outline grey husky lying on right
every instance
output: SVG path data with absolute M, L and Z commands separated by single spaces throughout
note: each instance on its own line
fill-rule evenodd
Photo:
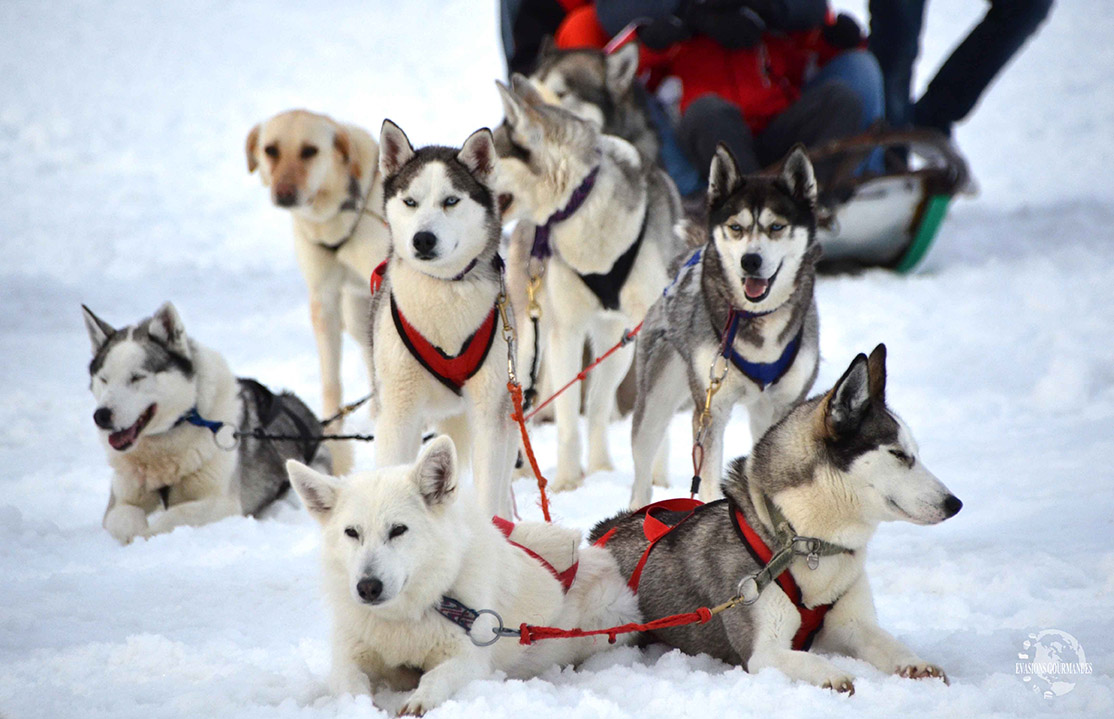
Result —
M 749 457 L 735 460 L 722 487 L 727 498 L 701 506 L 678 525 L 678 514 L 655 513 L 654 518 L 677 527 L 658 540 L 648 557 L 642 516 L 636 512 L 605 521 L 593 529 L 590 539 L 612 551 L 625 575 L 630 577 L 644 560 L 637 595 L 643 616 L 650 620 L 724 602 L 749 584 L 746 578 L 764 567 L 770 554 L 795 541 L 819 540 L 816 556 L 793 556 L 790 564 L 748 605 L 738 605 L 704 623 L 655 631 L 652 637 L 690 654 L 705 653 L 753 672 L 773 666 L 795 679 L 843 692 L 854 692 L 853 677 L 820 655 L 807 651 L 810 646 L 859 658 L 882 670 L 911 678 L 946 677 L 942 669 L 926 662 L 878 625 L 864 565 L 866 545 L 880 522 L 902 520 L 927 526 L 954 516 L 963 505 L 917 458 L 917 446 L 907 426 L 885 405 L 885 346 L 880 344 L 868 358 L 860 353 L 831 391 L 796 407 L 759 440 Z

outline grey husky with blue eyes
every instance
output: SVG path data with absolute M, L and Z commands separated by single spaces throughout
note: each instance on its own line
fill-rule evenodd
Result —
M 632 427 L 632 451 L 636 470 L 630 508 L 642 507 L 651 500 L 651 481 L 666 449 L 665 436 L 669 421 L 685 401 L 694 404 L 693 429 L 695 441 L 712 377 L 723 380 L 712 400 L 703 435 L 704 460 L 700 474 L 699 493 L 706 502 L 719 496 L 725 427 L 736 403 L 747 405 L 754 442 L 806 395 L 815 379 L 819 357 L 817 308 L 813 296 L 815 265 L 821 251 L 817 239 L 817 190 L 813 169 L 802 147 L 792 150 L 777 176 L 742 176 L 730 151 L 721 144 L 711 164 L 707 198 L 709 213 L 705 245 L 675 262 L 672 284 L 648 311 L 638 343 L 636 359 L 637 390 Z
M 92 394 L 98 403 L 92 417 L 114 473 L 109 501 L 103 521 L 104 528 L 122 544 L 172 530 L 178 526 L 200 526 L 232 515 L 257 515 L 289 488 L 283 462 L 294 457 L 323 471 L 332 470 L 331 452 L 320 442 L 320 422 L 301 400 L 289 393 L 275 394 L 254 380 L 235 377 L 221 355 L 188 336 L 176 308 L 167 301 L 148 319 L 117 329 L 83 306 L 85 324 L 92 346 L 93 357 L 89 367 Z M 228 430 L 250 432 L 256 429 L 292 438 L 279 441 L 244 438 L 234 447 Z

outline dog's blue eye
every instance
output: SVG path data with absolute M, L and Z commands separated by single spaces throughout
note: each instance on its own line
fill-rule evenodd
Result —
M 406 525 L 398 524 L 392 527 L 389 532 L 389 539 L 393 539 L 400 536 L 408 531 L 408 527 Z
M 344 532 L 346 536 L 355 539 L 359 539 L 359 532 L 353 527 L 347 527 Z
M 778 223 L 774 223 L 769 226 L 769 230 L 772 232 L 779 232 L 784 229 L 786 229 L 784 225 Z
M 417 202 L 411 198 L 405 198 L 403 201 L 404 205 L 412 208 L 417 206 Z
M 443 203 L 445 207 L 451 207 L 457 205 L 459 202 L 459 198 L 455 196 L 450 196 L 445 199 Z
M 734 223 L 729 225 L 729 229 L 733 232 L 737 233 L 741 233 L 743 231 L 743 227 L 738 223 Z

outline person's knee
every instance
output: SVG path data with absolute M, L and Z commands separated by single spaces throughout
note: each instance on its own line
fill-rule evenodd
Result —
M 819 102 L 829 121 L 832 133 L 836 135 L 849 135 L 858 131 L 862 120 L 863 106 L 858 93 L 842 80 L 831 80 L 816 89 L 820 94 Z
M 710 124 L 729 123 L 737 121 L 742 122 L 742 114 L 737 107 L 721 97 L 709 94 L 700 97 L 693 101 L 686 110 L 681 122 L 682 128 L 689 128 L 700 127 Z

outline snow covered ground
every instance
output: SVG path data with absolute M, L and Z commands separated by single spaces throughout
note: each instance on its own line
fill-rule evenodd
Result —
M 460 143 L 474 128 L 499 121 L 499 107 L 491 79 L 502 74 L 493 6 L 476 2 L 279 2 L 110 3 L 7 0 L 0 4 L 0 287 L 0 669 L 0 717 L 365 717 L 397 709 L 403 697 L 333 698 L 326 693 L 327 621 L 318 592 L 317 527 L 301 510 L 285 505 L 267 520 L 232 519 L 121 548 L 99 527 L 110 475 L 94 433 L 85 370 L 89 350 L 77 305 L 84 301 L 111 322 L 128 323 L 173 298 L 194 335 L 224 353 L 236 371 L 318 400 L 317 372 L 304 289 L 293 261 L 287 220 L 245 171 L 242 141 L 252 123 L 288 106 L 311 106 L 374 129 L 389 115 L 418 142 Z M 958 203 L 923 271 L 912 278 L 877 272 L 820 281 L 823 359 L 817 389 L 829 387 L 854 354 L 885 340 L 890 350 L 890 401 L 915 430 L 926 462 L 966 504 L 960 515 L 939 527 L 883 526 L 868 560 L 882 625 L 951 674 L 952 686 L 890 678 L 852 659 L 835 661 L 860 676 L 852 698 L 793 683 L 773 671 L 751 675 L 703 657 L 622 648 L 529 682 L 477 681 L 434 716 L 750 716 L 1111 716 L 1114 712 L 1114 533 L 1111 517 L 1114 456 L 1114 311 L 1109 300 L 1114 280 L 1114 78 L 1114 19 L 1100 0 L 1065 2 L 957 135 L 983 188 L 980 198 Z M 1095 671 L 1064 696 L 1043 700 L 1014 673 L 1017 655 L 1029 634 L 1054 627 L 1077 637 Z M 625 503 L 629 486 L 628 423 L 612 429 L 618 472 L 590 477 L 583 489 L 553 499 L 560 520 L 584 528 Z M 984 7 L 964 0 L 932 0 L 925 39 L 924 68 L 933 67 Z M 682 493 L 687 468 L 685 419 L 673 423 L 673 495 Z M 544 426 L 535 432 L 544 469 L 555 466 L 554 431 Z M 537 517 L 536 492 L 523 480 L 515 486 L 524 515 Z M 366 389 L 354 354 L 344 370 L 350 398 Z M 730 434 L 742 454 L 750 442 L 741 411 Z M 371 450 L 361 446 L 357 463 L 370 467 Z M 863 2 L 840 2 L 864 15 Z

